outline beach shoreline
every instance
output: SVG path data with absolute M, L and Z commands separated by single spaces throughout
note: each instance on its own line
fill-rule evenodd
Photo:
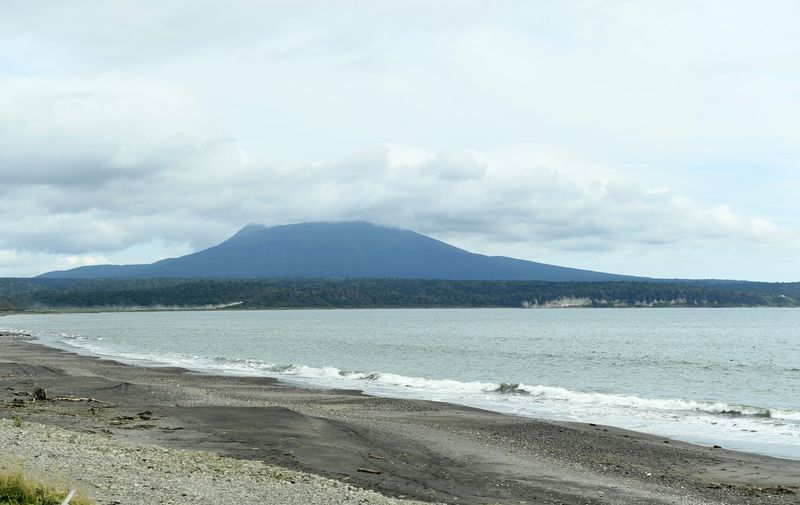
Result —
M 261 462 L 340 481 L 389 496 L 450 503 L 777 503 L 797 503 L 800 492 L 800 462 L 700 446 L 610 427 L 520 418 L 461 406 L 418 400 L 404 400 L 366 396 L 357 391 L 319 390 L 289 386 L 272 379 L 201 374 L 174 367 L 151 368 L 84 356 L 7 337 L 0 342 L 0 417 L 51 426 L 101 439 L 175 449 L 208 451 L 226 457 Z M 48 400 L 30 401 L 35 383 L 46 389 Z

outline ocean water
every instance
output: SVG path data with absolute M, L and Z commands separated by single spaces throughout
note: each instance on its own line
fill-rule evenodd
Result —
M 301 385 L 359 389 L 374 395 L 447 401 L 516 415 L 606 424 L 693 442 L 800 460 L 800 309 L 664 309 L 445 309 L 228 311 L 17 315 L 0 318 L 0 328 L 30 331 L 46 344 L 92 355 L 106 356 L 137 363 L 176 365 L 215 373 L 268 376 Z

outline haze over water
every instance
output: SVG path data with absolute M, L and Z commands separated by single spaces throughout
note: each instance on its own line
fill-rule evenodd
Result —
M 16 315 L 0 319 L 0 328 L 29 330 L 51 345 L 136 362 L 172 364 L 211 372 L 267 376 L 318 387 L 359 388 L 370 394 L 446 401 L 525 416 L 602 423 L 704 444 L 800 459 L 800 311 L 793 309 L 735 309 L 577 310 L 451 309 L 391 310 L 317 310 Z

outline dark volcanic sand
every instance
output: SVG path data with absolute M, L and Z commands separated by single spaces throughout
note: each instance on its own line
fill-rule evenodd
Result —
M 129 440 L 186 449 L 205 450 L 237 458 L 256 459 L 345 481 L 389 495 L 451 503 L 676 504 L 800 503 L 800 462 L 698 446 L 608 427 L 571 423 L 545 422 L 434 402 L 369 397 L 353 391 L 317 390 L 288 387 L 270 379 L 203 375 L 173 368 L 147 368 L 81 356 L 31 343 L 0 339 L 0 417 L 18 416 L 29 421 Z M 36 383 L 47 389 L 48 400 L 30 401 Z

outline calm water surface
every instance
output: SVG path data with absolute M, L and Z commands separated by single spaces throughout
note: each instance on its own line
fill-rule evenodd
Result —
M 90 354 L 175 365 L 214 372 L 269 376 L 321 387 L 359 388 L 371 394 L 441 400 L 526 416 L 603 423 L 695 442 L 800 459 L 800 309 L 597 309 L 573 310 L 470 309 L 326 310 L 126 313 L 21 315 L 0 318 L 0 328 L 30 330 L 46 343 Z

